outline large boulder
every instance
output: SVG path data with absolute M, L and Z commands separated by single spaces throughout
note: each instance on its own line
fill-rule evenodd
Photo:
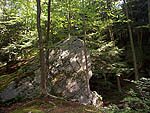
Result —
M 37 97 L 40 93 L 40 83 L 39 79 L 40 81 L 40 76 L 35 76 L 33 72 L 32 75 L 25 76 L 20 78 L 18 78 L 10 82 L 6 88 L 0 92 L 0 103 L 2 103 L 14 101 L 27 99 L 31 98 L 30 99 Z
M 58 44 L 56 49 L 53 49 L 50 53 L 50 70 L 49 79 L 52 87 L 51 88 L 51 92 L 56 95 L 61 96 L 69 100 L 74 100 L 84 104 L 97 104 L 96 100 L 97 101 L 101 102 L 101 98 L 99 98 L 98 94 L 95 92 L 90 91 L 89 82 L 89 81 L 92 76 L 91 66 L 90 55 L 88 51 L 86 49 L 82 40 L 77 38 L 70 38 L 72 39 L 68 39 Z

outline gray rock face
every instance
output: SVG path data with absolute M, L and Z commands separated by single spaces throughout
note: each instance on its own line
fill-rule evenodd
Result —
M 1 100 L 2 101 L 10 100 L 11 99 L 15 98 L 18 94 L 18 93 L 15 88 L 16 85 L 14 81 L 12 82 L 11 82 L 7 88 L 0 94 Z
M 97 100 L 101 100 L 100 99 L 97 93 L 95 93 L 91 92 L 88 86 L 89 85 L 88 82 L 91 77 L 92 76 L 91 65 L 90 56 L 87 50 L 85 51 L 84 45 L 83 41 L 77 38 L 71 38 L 73 39 L 68 39 L 58 45 L 59 48 L 56 49 L 51 51 L 50 54 L 50 74 L 49 78 L 50 82 L 52 85 L 52 90 L 51 92 L 56 95 L 64 97 L 69 100 L 79 101 L 80 103 L 85 104 L 92 104 L 96 105 L 97 104 Z M 86 59 L 85 54 L 86 56 L 87 54 L 87 62 Z
M 12 81 L 0 94 L 0 102 L 4 102 L 14 99 L 22 99 L 33 98 L 38 96 L 40 91 L 39 82 L 40 81 L 37 81 L 37 76 L 38 78 L 39 80 L 40 75 L 39 78 L 38 76 L 30 75 L 32 76 L 28 76 L 24 78 L 20 79 L 20 81 Z

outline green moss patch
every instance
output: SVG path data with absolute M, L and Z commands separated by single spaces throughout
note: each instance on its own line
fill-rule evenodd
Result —
M 23 105 L 15 106 L 14 110 L 10 110 L 12 111 L 9 113 L 101 113 L 98 109 L 92 106 L 87 106 L 79 104 L 80 103 L 66 101 L 57 99 L 56 100 L 54 99 L 50 100 L 52 99 L 46 98 L 48 99 L 40 100 L 35 100 L 28 102 L 24 103 Z
M 20 109 L 18 109 L 10 113 L 43 113 L 45 112 L 41 110 L 40 111 L 38 107 L 34 106 L 35 107 L 31 107 Z
M 55 106 L 54 105 L 45 101 L 39 100 L 33 100 L 35 101 L 31 101 L 24 104 L 20 106 L 16 107 L 16 109 L 11 111 L 10 113 L 45 113 L 47 109 L 51 109 Z

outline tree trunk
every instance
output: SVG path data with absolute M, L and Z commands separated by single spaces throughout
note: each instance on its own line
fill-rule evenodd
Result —
M 139 78 L 137 66 L 137 61 L 135 51 L 133 39 L 131 26 L 129 20 L 129 16 L 128 9 L 127 5 L 126 0 L 123 0 L 123 1 L 125 5 L 125 10 L 128 22 L 127 23 L 129 32 L 130 42 L 133 56 L 134 69 L 135 75 L 135 80 L 138 80 Z
M 135 32 L 137 32 L 137 36 L 139 49 L 139 54 L 140 52 L 139 57 L 139 61 L 140 63 L 138 64 L 142 64 L 143 62 L 143 56 L 142 43 L 142 29 L 140 29 Z
M 90 88 L 89 81 L 89 77 L 88 72 L 89 74 L 88 63 L 87 51 L 86 42 L 86 36 L 87 38 L 86 31 L 86 23 L 85 14 L 83 14 L 83 28 L 84 38 L 83 36 L 84 44 L 84 54 L 86 69 L 85 68 L 86 73 L 85 71 L 86 74 L 85 75 L 87 87 L 87 92 L 89 96 L 90 94 Z M 85 5 L 84 1 L 85 0 L 82 0 L 83 8 L 85 8 L 84 3 Z M 84 11 L 83 13 L 85 13 Z
M 68 38 L 70 38 L 71 34 L 71 9 L 70 4 L 71 6 L 70 0 L 68 0 L 68 13 L 67 17 L 68 25 Z
M 120 80 L 120 75 L 117 75 L 117 84 L 118 90 L 121 94 L 122 90 Z
M 47 14 L 48 12 L 47 23 L 47 29 L 46 42 L 46 73 L 45 77 L 46 75 L 45 80 L 46 78 L 45 83 L 46 84 L 47 84 L 46 80 L 47 82 L 47 77 L 49 73 L 49 42 L 51 42 L 50 45 L 51 47 L 52 43 L 50 40 L 50 28 L 51 24 L 50 26 L 51 22 L 50 23 L 51 19 L 50 21 L 51 15 L 51 0 L 48 0 L 48 9 Z
M 148 0 L 148 13 L 149 25 L 149 33 L 150 31 L 150 0 Z
M 41 24 L 40 18 L 41 14 L 41 11 L 40 0 L 36 0 L 37 2 L 37 27 L 39 42 L 39 50 L 40 64 L 41 78 L 41 95 L 46 95 L 46 83 L 45 85 L 46 81 L 45 82 L 46 78 L 45 80 L 46 75 L 45 59 L 44 55 L 45 57 L 44 52 L 43 41 L 42 37 Z
M 111 26 L 107 29 L 109 29 L 109 34 L 112 42 L 113 40 L 114 42 L 114 36 L 112 30 L 112 26 Z M 114 43 L 114 45 L 115 45 L 115 44 Z

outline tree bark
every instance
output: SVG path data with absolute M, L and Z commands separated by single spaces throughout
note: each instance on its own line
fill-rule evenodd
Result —
M 150 0 L 148 0 L 148 13 L 149 25 L 149 33 L 150 31 Z
M 86 42 L 86 36 L 87 38 L 86 31 L 86 23 L 85 14 L 83 14 L 83 28 L 84 38 L 83 36 L 84 44 L 84 51 L 85 65 L 86 65 L 85 68 L 86 66 L 85 71 L 85 75 L 87 87 L 87 92 L 89 96 L 90 94 L 90 88 L 89 81 L 89 77 L 88 72 L 89 74 L 88 61 L 87 51 Z M 82 0 L 83 8 L 85 8 L 85 6 L 84 3 L 85 5 L 84 0 Z
M 117 84 L 118 90 L 121 94 L 122 90 L 120 80 L 120 75 L 117 75 Z
M 71 36 L 71 9 L 70 4 L 71 6 L 70 0 L 68 0 L 68 13 L 67 17 L 68 23 L 68 38 L 72 37 Z
M 134 45 L 132 31 L 131 26 L 129 20 L 128 6 L 127 5 L 126 0 L 123 0 L 123 1 L 125 5 L 125 10 L 128 22 L 127 23 L 128 28 L 129 32 L 130 41 L 132 52 L 133 58 L 134 68 L 135 76 L 135 80 L 138 80 L 139 78 L 137 66 L 137 62 L 135 50 Z
M 45 59 L 44 55 L 45 57 L 44 52 L 43 41 L 42 37 L 41 22 L 40 20 L 41 12 L 40 0 L 36 0 L 37 2 L 37 27 L 39 42 L 39 50 L 40 64 L 41 78 L 41 95 L 46 95 L 46 83 L 45 85 L 46 81 L 45 83 L 46 78 L 45 80 L 46 75 L 46 71 L 45 68 L 46 70 L 45 63 Z
M 48 77 L 49 71 L 49 43 L 50 41 L 50 45 L 51 47 L 52 43 L 50 40 L 50 33 L 51 21 L 50 23 L 51 19 L 50 20 L 51 16 L 51 0 L 48 0 L 48 7 L 47 14 L 48 12 L 47 23 L 47 28 L 46 41 L 46 73 L 45 77 L 46 75 L 45 79 L 46 79 L 45 81 L 46 83 L 44 83 L 46 84 L 48 83 L 46 82 L 47 81 L 47 75 Z

